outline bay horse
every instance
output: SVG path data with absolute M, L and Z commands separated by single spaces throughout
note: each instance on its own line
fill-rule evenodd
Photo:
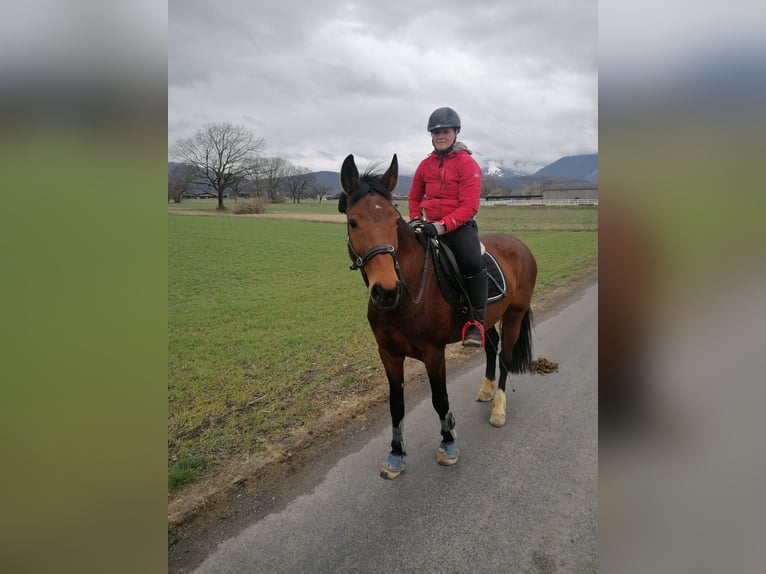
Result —
M 398 179 L 398 162 L 396 154 L 384 175 L 366 173 L 360 176 L 352 154 L 343 161 L 340 177 L 342 189 L 338 209 L 347 217 L 347 247 L 352 261 L 351 270 L 359 269 L 369 291 L 367 318 L 376 340 L 389 385 L 389 403 L 393 429 L 390 453 L 381 468 L 381 477 L 394 479 L 404 471 L 405 441 L 403 433 L 404 405 L 403 381 L 405 356 L 424 362 L 432 393 L 432 402 L 441 422 L 441 442 L 437 452 L 437 463 L 454 466 L 458 459 L 454 416 L 450 410 L 446 382 L 445 346 L 460 340 L 463 321 L 443 296 L 429 254 L 428 241 L 422 241 L 400 214 L 391 199 Z M 532 321 L 531 300 L 537 276 L 536 261 L 527 246 L 516 237 L 506 234 L 482 234 L 479 238 L 499 265 L 507 283 L 507 296 L 487 305 L 486 316 L 485 373 L 476 401 L 492 402 L 490 424 L 499 427 L 505 425 L 506 415 L 505 389 L 508 373 L 527 373 L 532 359 L 531 331 Z M 495 378 L 498 349 L 500 358 L 500 375 L 495 393 Z

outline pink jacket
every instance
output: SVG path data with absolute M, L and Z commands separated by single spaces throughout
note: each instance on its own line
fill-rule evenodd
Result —
M 421 218 L 424 211 L 426 220 L 442 222 L 445 226 L 447 232 L 451 232 L 473 218 L 478 210 L 481 191 L 482 174 L 478 163 L 471 157 L 470 152 L 464 144 L 457 142 L 450 153 L 443 157 L 443 165 L 439 168 L 440 156 L 434 151 L 421 162 L 415 172 L 408 199 L 410 219 Z

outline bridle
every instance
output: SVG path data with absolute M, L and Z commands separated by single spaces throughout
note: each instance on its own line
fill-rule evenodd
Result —
M 359 269 L 361 272 L 366 285 L 368 281 L 364 268 L 364 265 L 373 258 L 380 254 L 389 254 L 393 260 L 397 278 L 400 282 L 404 282 L 401 272 L 397 253 L 393 245 L 389 244 L 379 244 L 372 247 L 362 255 L 358 254 L 351 244 L 350 235 L 347 230 L 347 244 L 349 251 L 352 256 L 353 262 L 348 269 L 353 271 Z M 347 222 L 347 228 L 350 226 Z
M 349 230 L 350 226 L 347 221 L 347 245 L 349 252 L 352 256 L 353 262 L 348 268 L 352 271 L 360 269 L 365 285 L 369 286 L 369 282 L 366 274 L 364 270 L 364 265 L 378 255 L 387 254 L 392 257 L 398 281 L 396 290 L 400 290 L 402 286 L 407 292 L 415 304 L 419 303 L 424 291 L 426 276 L 427 276 L 430 246 L 430 240 L 426 243 L 425 250 L 423 268 L 418 295 L 414 297 L 401 273 L 398 256 L 393 245 L 389 244 L 381 244 L 375 245 L 368 250 L 362 255 L 358 254 L 351 244 L 350 234 Z

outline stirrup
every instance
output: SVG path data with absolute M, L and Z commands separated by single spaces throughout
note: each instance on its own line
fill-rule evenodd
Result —
M 478 328 L 480 333 L 481 339 L 481 347 L 484 347 L 485 341 L 485 332 L 481 322 L 476 320 L 472 320 L 465 323 L 462 329 L 461 335 L 461 339 L 465 347 L 466 345 L 466 335 L 470 327 L 474 326 Z

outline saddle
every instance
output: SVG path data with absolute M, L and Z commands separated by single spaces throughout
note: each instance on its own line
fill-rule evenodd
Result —
M 438 283 L 445 299 L 453 308 L 458 310 L 463 314 L 468 314 L 469 304 L 462 274 L 452 251 L 447 245 L 436 238 L 431 238 L 431 251 Z M 482 243 L 482 262 L 487 272 L 488 290 L 487 304 L 494 302 L 506 297 L 508 293 L 507 283 L 497 262 L 490 252 L 486 251 L 485 247 Z

